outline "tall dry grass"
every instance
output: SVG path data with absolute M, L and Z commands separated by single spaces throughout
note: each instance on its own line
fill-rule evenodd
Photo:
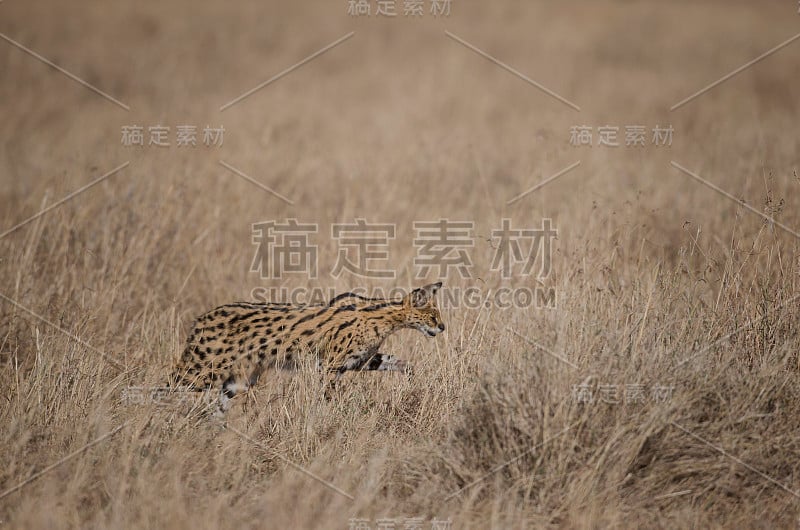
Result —
M 798 246 L 795 237 L 669 166 L 672 159 L 790 227 L 800 227 L 797 211 L 797 47 L 788 47 L 673 113 L 669 106 L 796 32 L 796 7 L 785 3 L 657 2 L 455 3 L 448 19 L 351 20 L 344 3 L 134 4 L 31 5 L 6 0 L 0 7 L 0 30 L 130 105 L 127 113 L 8 44 L 1 42 L 0 227 L 11 227 L 126 160 L 130 166 L 0 240 L 0 378 L 5 392 L 0 407 L 0 520 L 5 527 L 347 527 L 353 519 L 407 518 L 442 519 L 460 527 L 795 527 L 798 519 L 800 436 L 797 311 Z M 415 363 L 413 379 L 397 374 L 355 374 L 332 401 L 321 398 L 311 371 L 271 376 L 234 406 L 224 430 L 180 406 L 133 405 L 122 398 L 126 387 L 162 383 L 195 315 L 221 303 L 248 298 L 254 287 L 386 288 L 413 285 L 413 221 L 443 218 L 475 220 L 474 278 L 445 277 L 447 289 L 503 285 L 487 268 L 493 251 L 486 239 L 504 216 L 525 227 L 551 217 L 559 231 L 546 284 L 558 292 L 556 309 L 448 308 L 447 332 L 433 341 L 408 331 L 391 338 L 386 349 Z M 289 217 L 320 224 L 319 277 L 269 281 L 251 272 L 251 223 Z M 399 272 L 392 283 L 327 275 L 337 256 L 329 225 L 357 217 L 399 226 L 388 265 Z M 121 125 L 223 125 L 227 132 L 222 149 L 124 148 L 119 141 Z M 570 125 L 673 124 L 676 136 L 671 148 L 570 148 Z M 582 106 L 578 114 L 443 35 L 446 28 Z M 222 113 L 218 107 L 352 29 L 356 37 Z M 218 165 L 221 158 L 296 202 L 289 206 Z M 581 166 L 509 207 L 507 200 L 577 160 Z M 605 403 L 612 386 L 646 388 L 645 400 Z M 577 392 L 592 392 L 594 403 L 584 403 Z

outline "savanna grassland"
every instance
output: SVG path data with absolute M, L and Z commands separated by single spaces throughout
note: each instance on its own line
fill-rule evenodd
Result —
M 800 516 L 800 361 L 798 357 L 800 186 L 800 41 L 790 43 L 676 109 L 669 108 L 798 33 L 800 25 L 797 2 L 633 1 L 500 2 L 454 1 L 449 16 L 404 17 L 402 0 L 396 18 L 347 16 L 348 2 L 34 2 L 6 0 L 0 3 L 0 376 L 0 528 L 346 528 L 391 518 L 399 529 L 417 517 L 424 528 L 448 519 L 451 528 L 796 527 Z M 332 400 L 321 396 L 313 370 L 267 376 L 232 408 L 225 430 L 183 404 L 132 403 L 128 389 L 162 384 L 196 316 L 219 304 L 250 299 L 257 288 L 345 290 L 417 286 L 441 278 L 447 290 L 546 287 L 557 292 L 555 307 L 448 304 L 442 311 L 448 330 L 434 340 L 408 330 L 392 336 L 384 349 L 414 362 L 414 374 L 352 374 Z M 291 219 L 317 224 L 317 275 L 289 274 L 274 279 L 254 271 L 253 223 Z M 550 219 L 559 232 L 551 250 L 549 275 L 504 277 L 490 266 L 497 246 L 491 235 L 505 217 L 521 228 Z M 330 274 L 340 254 L 330 226 L 360 219 L 397 226 L 381 268 L 397 271 L 394 280 Z M 414 222 L 442 219 L 474 221 L 468 277 L 452 270 L 416 278 Z M 222 106 L 352 31 L 356 34 L 221 111 Z M 176 127 L 185 124 L 199 127 L 196 147 L 177 147 Z M 646 125 L 647 145 L 625 147 L 625 125 Z M 170 126 L 169 147 L 148 146 L 148 126 Z M 123 146 L 122 126 L 144 126 L 145 146 Z M 570 128 L 593 126 L 593 146 L 570 145 Z M 598 126 L 619 126 L 619 147 L 598 145 Z M 674 129 L 671 145 L 652 145 L 650 132 L 656 125 Z M 203 145 L 204 126 L 225 127 L 223 145 Z M 80 83 L 21 49 L 17 43 L 79 78 Z M 524 80 L 466 45 L 475 47 L 528 78 Z M 575 167 L 509 204 L 514 198 L 578 162 Z

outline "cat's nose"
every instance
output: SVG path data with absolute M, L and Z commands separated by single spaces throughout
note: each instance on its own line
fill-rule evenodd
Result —
M 438 330 L 439 328 L 440 332 L 443 332 L 445 329 L 445 325 L 442 323 L 441 322 L 438 326 Z

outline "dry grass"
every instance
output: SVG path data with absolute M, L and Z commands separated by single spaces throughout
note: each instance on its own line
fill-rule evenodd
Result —
M 55 3 L 44 7 L 8 0 L 0 5 L 0 30 L 130 105 L 128 113 L 1 41 L 0 227 L 10 227 L 128 159 L 131 166 L 0 240 L 0 294 L 21 304 L 0 301 L 0 379 L 5 390 L 0 410 L 0 490 L 5 491 L 121 425 L 120 431 L 0 499 L 3 527 L 294 527 L 347 528 L 350 518 L 451 518 L 454 527 L 796 527 L 800 486 L 800 369 L 798 329 L 798 240 L 669 166 L 673 159 L 791 227 L 798 227 L 798 44 L 793 44 L 673 113 L 669 106 L 795 33 L 798 15 L 790 2 L 547 2 L 522 4 L 457 1 L 447 20 L 355 20 L 345 16 L 346 3 L 155 4 Z M 319 238 L 320 278 L 289 277 L 286 287 L 383 287 L 412 285 L 413 221 L 444 217 L 476 221 L 475 279 L 445 278 L 447 287 L 496 287 L 502 282 L 487 269 L 492 250 L 484 238 L 506 216 L 522 227 L 550 216 L 560 231 L 547 284 L 558 292 L 557 309 L 447 309 L 448 332 L 432 341 L 410 331 L 392 338 L 387 348 L 414 361 L 415 375 L 356 376 L 332 402 L 321 399 L 309 373 L 269 378 L 232 410 L 227 431 L 173 407 L 131 406 L 120 398 L 127 385 L 159 384 L 179 351 L 192 317 L 217 304 L 247 298 L 254 287 L 275 285 L 248 271 L 253 254 L 251 223 L 289 217 L 318 223 L 324 236 L 332 223 L 360 217 L 399 225 L 390 263 L 399 278 L 386 284 L 329 275 L 337 250 L 328 237 Z M 221 149 L 123 148 L 118 140 L 122 124 L 223 124 L 228 133 Z M 672 148 L 570 148 L 570 125 L 674 124 Z M 572 393 L 583 383 L 597 394 L 603 385 L 674 386 L 670 399 L 631 403 L 580 403 Z M 221 114 L 218 107 L 353 28 L 357 36 Z M 444 36 L 446 28 L 582 106 L 577 113 Z M 221 158 L 296 201 L 291 207 L 217 165 Z M 505 201 L 578 159 L 582 166 L 509 207 Z M 566 358 L 572 367 L 512 333 L 512 329 Z M 335 485 L 351 499 L 293 467 L 293 463 Z

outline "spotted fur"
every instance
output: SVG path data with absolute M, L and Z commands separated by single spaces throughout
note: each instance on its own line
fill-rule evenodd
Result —
M 352 293 L 339 294 L 327 304 L 301 306 L 282 303 L 237 303 L 221 306 L 203 315 L 196 320 L 172 377 L 173 385 L 195 390 L 220 388 L 220 396 L 217 414 L 222 415 L 229 409 L 231 399 L 257 382 L 264 371 L 270 368 L 293 368 L 307 359 L 332 376 L 333 383 L 347 370 L 379 370 L 408 371 L 408 362 L 378 351 L 386 338 L 397 330 L 407 328 L 416 329 L 433 338 L 445 329 L 434 296 L 442 284 L 438 282 L 415 290 L 398 300 L 368 298 Z

